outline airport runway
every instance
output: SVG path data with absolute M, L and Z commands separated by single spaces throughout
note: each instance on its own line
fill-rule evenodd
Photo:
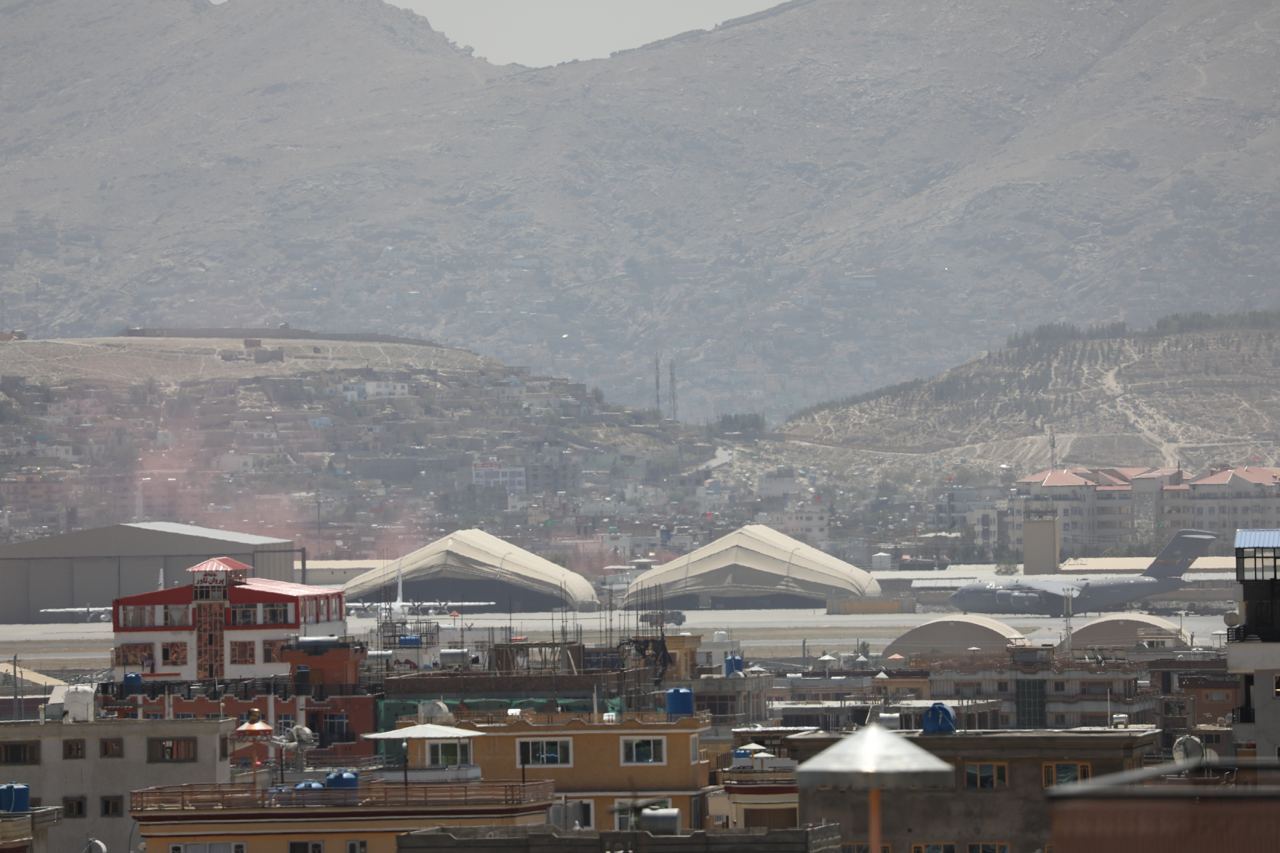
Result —
M 812 656 L 854 650 L 859 640 L 867 641 L 876 652 L 906 630 L 948 614 L 941 612 L 862 615 L 829 615 L 823 610 L 717 610 L 687 611 L 684 625 L 667 627 L 668 633 L 701 633 L 709 638 L 715 630 L 724 630 L 741 643 L 747 658 L 799 657 L 803 642 Z M 59 623 L 34 625 L 0 625 L 0 668 L 17 653 L 22 665 L 44 672 L 108 668 L 112 639 L 110 623 Z M 479 639 L 487 639 L 491 627 L 496 635 L 510 623 L 513 633 L 537 641 L 561 635 L 565 624 L 573 637 L 579 625 L 585 642 L 600 642 L 611 635 L 615 642 L 635 627 L 635 614 L 616 611 L 584 614 L 542 613 L 507 614 L 501 613 L 463 614 L 461 618 L 435 617 L 450 637 L 461 627 Z M 994 616 L 1027 636 L 1033 644 L 1059 643 L 1066 627 L 1062 618 L 1030 615 Z M 1189 615 L 1182 619 L 1183 628 L 1199 647 L 1219 645 L 1223 636 L 1213 634 L 1225 628 L 1221 617 Z M 355 617 L 348 619 L 349 634 L 360 637 L 374 629 L 374 619 Z M 1073 616 L 1072 625 L 1077 628 L 1097 618 L 1097 614 Z

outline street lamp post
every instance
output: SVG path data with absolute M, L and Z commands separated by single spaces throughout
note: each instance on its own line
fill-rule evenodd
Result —
M 409 754 L 408 750 L 410 742 L 406 739 L 401 742 L 403 753 L 403 786 L 405 794 L 406 803 L 407 801 L 408 772 Z

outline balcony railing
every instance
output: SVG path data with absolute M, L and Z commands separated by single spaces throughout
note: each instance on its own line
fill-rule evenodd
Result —
M 33 838 L 32 822 L 31 815 L 26 813 L 7 815 L 0 822 L 0 844 L 30 842 Z
M 132 792 L 130 806 L 132 813 L 163 811 L 256 810 L 315 807 L 354 806 L 370 809 L 395 809 L 418 810 L 461 806 L 514 805 L 549 802 L 554 792 L 554 782 L 541 780 L 526 782 L 482 782 L 463 784 L 431 784 L 415 783 L 400 785 L 388 782 L 346 789 L 333 788 L 311 791 L 277 788 L 263 789 L 241 784 L 187 785 L 143 789 Z

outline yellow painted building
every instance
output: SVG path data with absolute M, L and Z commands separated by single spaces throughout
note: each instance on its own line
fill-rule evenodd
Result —
M 396 836 L 414 830 L 433 827 L 534 826 L 546 824 L 552 799 L 552 784 L 545 781 L 480 782 L 451 784 L 398 784 L 384 780 L 354 788 L 307 791 L 262 789 L 240 784 L 190 785 L 143 789 L 132 793 L 130 812 L 150 853 L 396 853 Z
M 701 714 L 669 720 L 665 714 L 640 712 L 616 719 L 566 714 L 538 715 L 488 723 L 458 722 L 459 727 L 473 726 L 484 735 L 472 740 L 472 760 L 484 778 L 548 779 L 554 783 L 556 801 L 551 810 L 553 822 L 565 828 L 628 829 L 634 804 L 638 803 L 679 809 L 682 829 L 702 829 L 705 823 L 707 794 L 719 789 L 709 785 L 711 763 L 701 745 L 701 736 L 710 729 L 710 717 Z M 418 744 L 410 765 L 426 766 L 425 745 Z

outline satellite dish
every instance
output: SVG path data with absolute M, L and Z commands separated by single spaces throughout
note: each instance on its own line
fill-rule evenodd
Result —
M 1229 627 L 1235 627 L 1241 624 L 1241 618 L 1239 612 L 1229 612 L 1223 615 L 1223 622 Z
M 304 725 L 295 725 L 289 732 L 288 737 L 291 741 L 306 746 L 314 743 L 314 735 L 313 731 Z
M 1185 735 L 1180 737 L 1175 741 L 1172 750 L 1174 760 L 1178 762 L 1194 761 L 1203 757 L 1205 753 L 1203 745 L 1199 739 L 1190 735 Z

